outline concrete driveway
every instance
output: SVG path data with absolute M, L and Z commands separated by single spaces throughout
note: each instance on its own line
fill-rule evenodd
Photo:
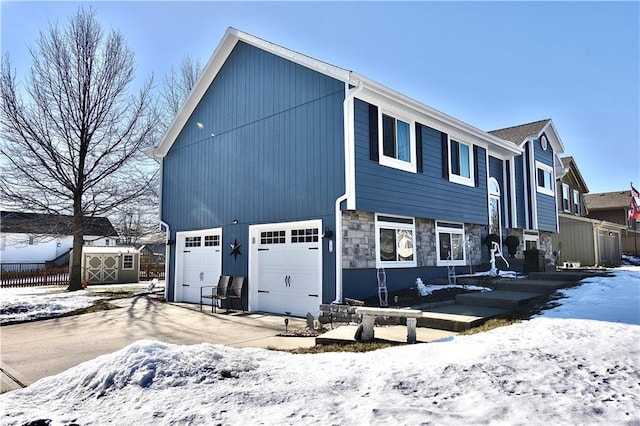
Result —
M 257 313 L 223 313 L 211 314 L 211 308 L 200 313 L 198 305 L 165 303 L 146 296 L 139 296 L 134 298 L 111 301 L 121 308 L 80 315 L 0 327 L 0 366 L 2 370 L 1 393 L 26 386 L 41 378 L 57 374 L 82 362 L 90 360 L 100 355 L 116 351 L 138 340 L 149 339 L 178 344 L 196 344 L 205 342 L 236 347 L 271 347 L 284 349 L 315 346 L 315 337 L 280 337 L 276 335 L 284 332 L 284 317 Z M 306 327 L 306 321 L 298 318 L 289 318 L 289 330 Z

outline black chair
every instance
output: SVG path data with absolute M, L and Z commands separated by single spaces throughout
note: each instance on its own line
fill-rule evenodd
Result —
M 201 287 L 200 306 L 200 311 L 202 311 L 203 299 L 211 299 L 212 313 L 216 313 L 217 301 L 227 299 L 228 291 L 232 276 L 221 275 L 218 282 L 217 286 L 205 286 Z
M 234 276 L 231 284 L 228 289 L 227 298 L 229 300 L 239 300 L 241 307 L 242 311 L 245 312 L 243 300 L 242 296 L 244 287 L 246 282 L 246 276 Z

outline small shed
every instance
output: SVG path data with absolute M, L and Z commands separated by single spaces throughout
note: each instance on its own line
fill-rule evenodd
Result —
M 83 247 L 81 264 L 83 281 L 86 280 L 90 284 L 136 283 L 139 281 L 140 253 L 135 247 Z

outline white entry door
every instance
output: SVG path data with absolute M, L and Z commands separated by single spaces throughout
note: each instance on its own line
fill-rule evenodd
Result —
M 216 286 L 222 270 L 222 253 L 221 249 L 222 237 L 222 232 L 221 228 L 212 229 L 177 233 L 177 245 L 175 289 L 176 301 L 195 303 L 200 303 L 201 286 Z
M 249 282 L 252 283 L 250 294 L 250 310 L 269 312 L 297 316 L 306 316 L 307 312 L 317 317 L 322 297 L 322 254 L 321 221 L 311 221 L 251 226 L 251 264 Z

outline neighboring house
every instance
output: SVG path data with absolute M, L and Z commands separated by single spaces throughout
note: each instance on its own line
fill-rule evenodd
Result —
M 69 252 L 73 245 L 72 216 L 2 211 L 0 219 L 0 262 L 5 263 L 42 263 L 51 261 L 64 254 Z M 118 235 L 108 218 L 100 217 L 86 217 L 84 221 L 84 246 L 104 246 L 115 245 Z
M 619 191 L 603 193 L 589 194 L 585 196 L 585 202 L 589 218 L 615 223 L 624 226 L 624 230 L 621 235 L 622 241 L 622 252 L 638 256 L 640 252 L 639 248 L 640 244 L 640 225 L 638 225 L 637 220 L 628 221 L 631 196 L 631 190 Z
M 141 257 L 141 263 L 147 264 L 152 263 L 164 263 L 165 259 L 166 245 L 164 244 L 142 244 L 138 249 L 140 253 Z
M 585 218 L 587 211 L 584 201 L 589 191 L 573 157 L 565 157 L 561 159 L 565 171 L 557 178 L 557 193 L 559 225 L 559 233 L 553 236 L 553 244 L 558 253 L 558 266 L 570 268 L 601 265 L 614 265 L 619 263 L 621 258 L 621 237 L 625 226 L 606 221 Z
M 317 312 L 320 304 L 377 294 L 377 268 L 385 268 L 388 290 L 410 287 L 418 279 L 447 276 L 447 267 L 458 267 L 460 273 L 488 261 L 487 234 L 517 235 L 521 241 L 520 256 L 525 247 L 541 247 L 551 256 L 551 234 L 557 231 L 554 168 L 563 146 L 551 120 L 488 133 L 409 98 L 356 73 L 317 60 L 234 29 L 229 28 L 178 115 L 153 154 L 162 161 L 161 221 L 168 234 L 167 300 L 199 302 L 200 286 L 216 284 L 219 274 L 248 276 L 248 305 L 250 310 L 303 315 Z

